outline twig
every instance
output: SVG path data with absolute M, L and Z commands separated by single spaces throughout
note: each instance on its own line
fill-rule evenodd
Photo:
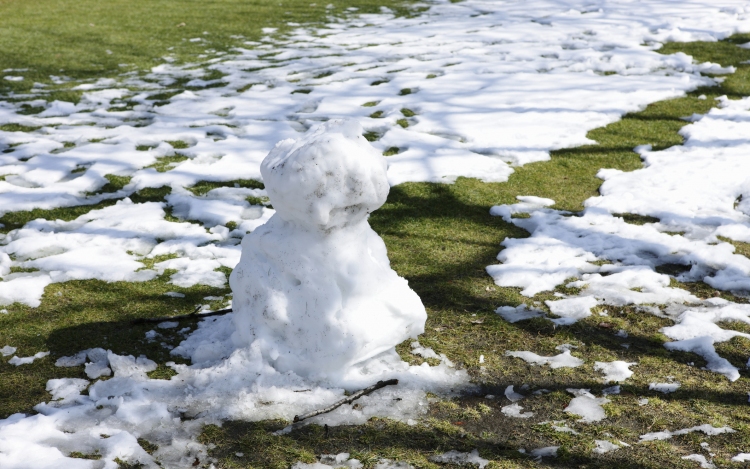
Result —
M 342 405 L 348 403 L 350 403 L 357 399 L 374 391 L 389 385 L 398 385 L 398 379 L 390 379 L 385 381 L 379 381 L 375 384 L 359 391 L 347 397 L 336 402 L 328 407 L 301 415 L 296 415 L 293 420 L 294 424 L 301 421 L 318 415 L 332 411 Z
M 231 308 L 200 314 L 198 313 L 202 307 L 198 307 L 193 313 L 175 316 L 165 316 L 153 318 L 139 318 L 135 319 L 130 323 L 134 324 L 153 323 L 168 321 L 178 321 L 184 319 L 191 319 L 207 317 L 227 314 L 233 311 Z

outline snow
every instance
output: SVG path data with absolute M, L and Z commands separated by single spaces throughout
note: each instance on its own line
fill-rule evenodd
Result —
M 543 457 L 556 457 L 559 446 L 547 446 L 549 447 L 544 447 L 533 449 L 530 453 L 532 456 L 540 460 Z
M 621 382 L 632 376 L 633 371 L 629 370 L 629 366 L 635 365 L 638 363 L 627 362 L 617 360 L 619 361 L 605 362 L 595 362 L 594 367 L 595 370 L 604 373 L 603 382 L 607 383 L 612 382 Z
M 501 412 L 505 415 L 510 417 L 519 418 L 525 419 L 534 416 L 535 412 L 523 412 L 523 407 L 516 403 L 508 405 L 501 407 Z
M 505 397 L 512 402 L 516 402 L 525 398 L 525 396 L 519 393 L 515 392 L 514 387 L 513 385 L 509 385 L 505 390 L 504 393 Z
M 300 139 L 281 141 L 263 161 L 261 169 L 267 192 L 276 212 L 266 224 L 243 238 L 241 260 L 231 274 L 235 331 L 233 341 L 237 346 L 258 347 L 274 368 L 304 376 L 344 376 L 352 366 L 391 349 L 408 338 L 415 338 L 424 331 L 426 312 L 420 299 L 390 267 L 384 242 L 369 226 L 366 217 L 384 203 L 389 190 L 385 158 L 368 143 L 359 124 L 352 120 L 333 120 L 313 128 Z
M 737 431 L 727 426 L 721 427 L 714 427 L 709 424 L 703 424 L 701 425 L 673 431 L 666 430 L 664 431 L 648 433 L 640 436 L 640 441 L 666 440 L 678 435 L 683 435 L 694 432 L 699 431 L 709 436 L 727 433 L 733 433 Z
M 178 216 L 213 227 L 235 221 L 239 229 L 228 237 L 190 235 L 196 224 L 165 222 L 163 213 L 154 214 L 174 231 L 168 238 L 147 236 L 160 221 L 146 216 L 146 224 L 125 223 L 120 232 L 141 243 L 142 250 L 127 249 L 118 239 L 109 252 L 127 281 L 145 281 L 152 273 L 135 274 L 145 255 L 176 254 L 179 258 L 161 266 L 178 270 L 171 280 L 179 286 L 224 284 L 213 269 L 236 264 L 240 252 L 232 243 L 267 220 L 273 211 L 223 193 L 195 196 L 183 189 L 201 180 L 261 179 L 260 162 L 277 141 L 294 137 L 322 120 L 347 117 L 358 119 L 366 130 L 377 133 L 376 150 L 398 147 L 401 151 L 388 159 L 388 177 L 391 185 L 409 181 L 451 182 L 460 176 L 503 182 L 513 171 L 512 165 L 548 159 L 550 150 L 590 143 L 585 133 L 652 103 L 716 81 L 699 72 L 726 73 L 714 64 L 694 64 L 686 54 L 663 55 L 654 51 L 665 41 L 715 40 L 750 29 L 745 15 L 722 10 L 733 2 L 693 0 L 677 9 L 671 1 L 628 3 L 540 0 L 519 4 L 470 0 L 459 4 L 435 0 L 425 14 L 396 19 L 391 12 L 351 16 L 348 20 L 314 28 L 299 28 L 282 37 L 270 37 L 212 61 L 206 68 L 180 67 L 167 63 L 155 66 L 145 78 L 129 75 L 76 85 L 84 93 L 78 105 L 53 100 L 40 115 L 19 114 L 23 101 L 0 106 L 0 124 L 13 123 L 42 128 L 34 132 L 0 132 L 0 146 L 18 145 L 0 157 L 0 205 L 2 212 L 95 204 L 106 199 L 121 199 L 144 187 L 169 187 L 173 190 L 166 203 Z M 13 260 L 14 265 L 35 260 L 40 273 L 3 279 L 0 283 L 0 305 L 18 302 L 37 307 L 45 286 L 69 278 L 97 278 L 115 282 L 115 270 L 95 261 L 105 253 L 93 251 L 86 263 L 70 251 L 91 241 L 82 236 L 57 239 L 42 226 L 26 227 L 28 241 L 48 245 L 31 259 Z M 581 249 L 551 244 L 546 268 L 533 272 L 519 264 L 516 276 L 530 283 L 525 293 L 546 289 L 585 268 L 598 271 Z M 214 69 L 226 75 L 214 87 L 182 92 L 160 107 L 147 97 L 182 77 L 205 85 L 204 75 Z M 88 196 L 106 183 L 107 174 L 133 177 L 123 191 Z M 187 159 L 160 172 L 151 166 L 161 158 L 178 153 Z M 552 200 L 529 196 L 519 200 L 525 209 L 550 206 Z M 137 219 L 145 207 L 120 207 Z M 168 142 L 178 140 L 189 143 L 189 149 L 175 150 Z M 93 223 L 103 213 L 96 211 L 78 223 Z M 117 108 L 125 99 L 136 103 L 131 111 Z M 406 129 L 395 123 L 404 117 L 410 123 Z M 220 249 L 207 249 L 212 242 L 227 244 Z M 96 240 L 102 242 L 115 233 L 109 230 Z M 400 110 L 411 109 L 416 114 L 406 118 Z M 136 151 L 138 145 L 154 146 L 146 151 Z M 368 117 L 375 111 L 382 111 L 382 118 Z M 64 148 L 63 141 L 76 143 L 74 148 Z M 70 78 L 54 77 L 55 82 L 66 83 Z M 57 233 L 63 226 L 46 226 Z M 268 46 L 278 54 L 267 57 Z
M 476 449 L 469 453 L 452 450 L 445 453 L 433 456 L 429 458 L 431 462 L 445 463 L 459 465 L 470 465 L 478 467 L 479 469 L 483 469 L 490 461 L 479 456 L 478 451 Z
M 596 447 L 592 451 L 593 453 L 600 454 L 604 454 L 618 449 L 622 446 L 611 442 L 607 440 L 595 440 Z
M 18 348 L 7 345 L 0 349 L 0 353 L 4 356 L 8 356 L 14 354 Z
M 745 174 L 750 170 L 744 157 L 750 149 L 749 132 L 750 98 L 737 100 L 720 99 L 720 106 L 681 130 L 686 143 L 657 152 L 645 147 L 639 149 L 645 167 L 628 173 L 606 169 L 598 173 L 604 181 L 599 196 L 587 199 L 584 212 L 574 216 L 545 207 L 520 203 L 493 207 L 490 213 L 529 231 L 532 236 L 522 239 L 506 239 L 502 244 L 506 247 L 497 257 L 503 264 L 488 266 L 487 270 L 498 285 L 522 287 L 522 294 L 529 296 L 562 285 L 583 289 L 579 295 L 547 303 L 552 312 L 562 317 L 556 321 L 558 325 L 569 324 L 588 316 L 593 305 L 641 305 L 642 311 L 673 319 L 676 323 L 661 330 L 674 341 L 664 344 L 669 349 L 697 353 L 707 360 L 707 369 L 722 374 L 732 381 L 739 379 L 739 370 L 716 352 L 713 344 L 748 335 L 719 324 L 723 321 L 748 321 L 748 307 L 717 298 L 702 300 L 684 290 L 670 286 L 670 277 L 656 272 L 656 267 L 665 264 L 685 265 L 685 272 L 676 276 L 679 281 L 703 281 L 715 288 L 742 294 L 749 290 L 750 260 L 735 253 L 732 245 L 720 240 L 719 236 L 743 242 L 750 241 L 750 211 L 742 201 L 750 200 L 750 194 L 740 198 L 747 189 Z M 658 218 L 658 222 L 637 225 L 626 223 L 618 213 L 633 213 Z M 513 213 L 530 213 L 530 218 L 510 218 Z
M 17 366 L 29 364 L 33 363 L 37 359 L 39 359 L 48 356 L 51 352 L 38 352 L 32 356 L 26 357 L 19 357 L 14 355 L 8 362 L 9 364 Z
M 653 390 L 659 392 L 661 392 L 665 394 L 675 392 L 680 386 L 680 382 L 672 382 L 668 383 L 649 383 L 649 390 Z
M 526 304 L 522 304 L 516 307 L 506 306 L 498 307 L 495 312 L 505 320 L 511 323 L 538 317 L 546 317 L 543 311 L 528 308 Z
M 683 456 L 682 459 L 687 460 L 694 461 L 699 463 L 701 468 L 708 469 L 715 469 L 716 467 L 714 464 L 709 462 L 704 455 L 696 454 L 690 454 L 692 455 Z
M 529 351 L 506 351 L 504 355 L 523 359 L 528 363 L 535 365 L 547 365 L 553 369 L 565 367 L 574 368 L 580 366 L 585 362 L 582 359 L 572 356 L 569 350 L 564 350 L 563 352 L 557 355 L 549 357 L 545 357 Z
M 606 398 L 597 398 L 590 393 L 588 389 L 574 389 L 570 388 L 566 390 L 575 396 L 564 410 L 565 412 L 583 417 L 578 422 L 588 423 L 597 422 L 606 418 L 606 412 L 601 406 L 611 401 Z
M 440 366 L 408 366 L 392 350 L 393 345 L 422 331 L 422 303 L 374 290 L 391 285 L 409 299 L 408 286 L 390 270 L 380 238 L 356 221 L 381 200 L 377 189 L 353 205 L 334 194 L 317 205 L 298 200 L 310 187 L 300 184 L 282 192 L 260 163 L 276 142 L 284 140 L 276 156 L 294 152 L 292 140 L 322 122 L 351 117 L 381 138 L 371 144 L 378 153 L 395 146 L 400 151 L 381 165 L 373 188 L 412 181 L 451 182 L 462 176 L 504 183 L 517 165 L 548 159 L 551 150 L 591 143 L 585 133 L 653 103 L 717 81 L 700 73 L 731 73 L 715 64 L 696 64 L 685 54 L 662 55 L 654 51 L 666 41 L 716 40 L 750 29 L 747 13 L 730 0 L 626 2 L 535 0 L 529 2 L 433 1 L 425 13 L 398 19 L 389 12 L 360 16 L 314 28 L 299 28 L 282 37 L 262 39 L 279 54 L 267 59 L 264 47 L 239 49 L 200 69 L 159 64 L 145 78 L 130 76 L 75 85 L 83 94 L 79 104 L 52 101 L 38 116 L 19 113 L 22 102 L 0 103 L 0 122 L 40 128 L 32 132 L 0 131 L 0 167 L 0 213 L 116 202 L 69 221 L 37 219 L 0 238 L 0 307 L 17 302 L 36 308 L 49 284 L 82 279 L 141 282 L 173 269 L 170 282 L 179 287 L 227 285 L 219 267 L 233 268 L 247 249 L 238 239 L 283 233 L 329 243 L 344 260 L 331 271 L 344 279 L 322 285 L 324 292 L 338 290 L 342 301 L 367 293 L 392 302 L 408 330 L 383 322 L 361 332 L 377 340 L 366 346 L 343 345 L 337 359 L 348 369 L 346 375 L 318 380 L 303 347 L 278 328 L 296 281 L 280 275 L 276 318 L 263 321 L 257 342 L 247 319 L 247 296 L 235 295 L 236 314 L 206 319 L 172 353 L 192 359 L 192 365 L 171 365 L 178 374 L 168 381 L 147 378 L 155 362 L 95 348 L 56 361 L 58 367 L 82 366 L 92 383 L 65 378 L 47 383 L 54 400 L 37 405 L 35 416 L 16 414 L 0 422 L 0 467 L 24 467 L 32 455 L 36 467 L 90 467 L 91 462 L 67 457 L 71 451 L 100 452 L 103 464 L 113 465 L 115 458 L 146 465 L 187 466 L 197 458 L 206 463 L 206 448 L 194 441 L 201 425 L 233 419 L 287 418 L 334 402 L 347 392 L 385 377 L 399 378 L 398 390 L 384 389 L 312 421 L 319 424 L 361 424 L 374 415 L 412 422 L 427 412 L 426 392 L 448 394 L 468 387 L 468 374 L 454 369 L 447 358 L 416 343 L 411 353 L 440 360 Z M 740 371 L 717 353 L 714 344 L 745 334 L 726 328 L 726 320 L 749 322 L 746 306 L 701 299 L 670 284 L 670 277 L 654 270 L 662 264 L 686 265 L 678 281 L 703 281 L 716 288 L 741 293 L 750 290 L 750 262 L 718 237 L 750 242 L 748 172 L 750 99 L 721 100 L 720 108 L 692 118 L 682 132 L 686 144 L 659 151 L 639 147 L 645 168 L 627 173 L 604 168 L 601 195 L 590 198 L 577 216 L 553 209 L 555 200 L 520 195 L 517 203 L 493 207 L 490 213 L 532 233 L 528 239 L 505 239 L 497 264 L 486 268 L 498 285 L 519 287 L 527 297 L 564 285 L 582 289 L 582 294 L 545 302 L 559 327 L 589 317 L 594 306 L 644 305 L 642 311 L 670 318 L 675 324 L 664 328 L 668 349 L 694 352 L 706 358 L 707 368 L 736 381 Z M 183 78 L 200 87 L 213 69 L 226 75 L 210 88 L 183 92 L 157 107 L 147 95 Z M 586 390 L 576 389 L 567 411 L 591 423 L 605 418 L 604 402 Z M 227 182 L 239 179 L 265 180 L 267 190 L 223 186 L 198 196 L 186 189 L 199 181 Z M 583 364 L 567 350 L 551 358 L 520 350 L 507 354 L 554 368 Z M 339 233 L 362 227 L 352 244 L 368 242 L 372 259 L 344 259 L 349 248 Z M 523 305 L 499 307 L 496 312 L 510 323 L 548 315 Z M 171 188 L 165 202 L 133 203 L 130 197 L 141 188 Z M 734 430 L 703 425 L 673 432 L 658 432 L 657 440 L 697 430 L 710 435 Z M 110 174 L 132 178 L 123 190 L 99 193 Z M 473 452 L 440 455 L 482 467 L 489 462 Z M 290 242 L 286 260 L 315 256 L 315 250 Z M 627 224 L 619 213 L 634 213 L 659 218 L 657 223 Z M 185 159 L 160 172 L 151 165 L 179 153 Z M 376 279 L 368 289 L 345 282 L 350 275 Z M 150 456 L 136 442 L 141 436 L 160 445 Z M 174 257 L 144 269 L 144 261 L 166 255 Z M 271 197 L 275 210 L 248 200 Z M 294 264 L 274 267 L 277 274 L 296 272 Z M 337 343 L 318 340 L 330 357 Z M 123 99 L 137 103 L 132 110 L 117 110 Z M 189 148 L 178 151 L 166 141 L 185 141 Z M 315 333 L 322 324 L 301 321 Z M 294 359 L 282 358 L 283 351 L 299 352 Z M 322 457 L 316 468 L 337 463 Z M 284 227 L 303 225 L 306 235 Z M 166 220 L 168 210 L 181 220 Z M 10 268 L 39 269 L 12 273 Z M 281 238 L 266 245 L 283 246 Z
M 750 461 L 750 453 L 738 453 L 736 456 L 732 457 L 731 461 L 738 462 L 745 462 Z
M 341 453 L 334 455 L 321 455 L 318 462 L 310 464 L 299 462 L 292 465 L 292 469 L 336 469 L 343 468 L 360 469 L 366 467 L 358 460 L 350 457 L 350 453 Z M 381 459 L 371 467 L 375 469 L 411 469 L 412 466 L 403 462 L 395 462 L 385 459 Z M 238 457 L 244 456 L 242 453 L 237 453 Z

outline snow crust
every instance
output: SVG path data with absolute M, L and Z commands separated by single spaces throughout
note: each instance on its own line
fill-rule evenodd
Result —
M 384 242 L 369 226 L 366 217 L 384 203 L 389 190 L 385 158 L 368 143 L 359 124 L 349 120 L 333 120 L 312 129 L 302 139 L 281 141 L 264 160 L 261 169 L 267 192 L 276 212 L 267 223 L 246 236 L 242 242 L 242 256 L 229 281 L 234 294 L 233 306 L 236 331 L 232 338 L 236 345 L 257 347 L 266 359 L 277 369 L 311 377 L 343 377 L 351 367 L 381 353 L 394 350 L 396 345 L 423 332 L 427 313 L 420 299 L 390 267 Z

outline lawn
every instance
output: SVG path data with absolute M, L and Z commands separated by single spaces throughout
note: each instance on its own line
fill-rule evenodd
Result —
M 697 61 L 737 67 L 718 86 L 698 88 L 682 97 L 656 102 L 613 123 L 587 132 L 592 144 L 552 151 L 551 159 L 515 167 L 507 182 L 491 183 L 463 177 L 450 184 L 408 182 L 392 187 L 386 204 L 369 218 L 373 229 L 385 240 L 392 266 L 421 297 L 429 313 L 425 332 L 418 340 L 469 373 L 477 388 L 459 397 L 432 396 L 429 412 L 416 425 L 375 417 L 363 425 L 328 427 L 309 425 L 280 436 L 273 434 L 291 422 L 278 420 L 228 422 L 204 427 L 198 441 L 208 446 L 217 468 L 288 467 L 298 461 L 312 463 L 321 454 L 349 453 L 370 468 L 382 457 L 426 468 L 444 467 L 429 458 L 450 450 L 468 452 L 477 449 L 493 468 L 541 467 L 697 468 L 697 462 L 680 458 L 692 454 L 709 454 L 702 444 L 708 440 L 713 463 L 720 467 L 742 466 L 729 460 L 738 453 L 750 451 L 750 422 L 746 409 L 750 383 L 746 365 L 750 342 L 740 336 L 717 346 L 717 351 L 740 369 L 741 378 L 734 382 L 703 368 L 707 362 L 695 354 L 667 350 L 661 329 L 673 321 L 643 312 L 636 305 L 595 307 L 595 314 L 607 310 L 608 318 L 596 314 L 564 327 L 540 318 L 510 323 L 495 313 L 496 308 L 555 299 L 557 294 L 578 293 L 566 286 L 525 298 L 519 287 L 498 287 L 484 269 L 495 263 L 503 239 L 528 237 L 527 231 L 490 214 L 491 206 L 516 203 L 519 195 L 552 198 L 558 211 L 580 212 L 586 199 L 596 196 L 602 180 L 596 176 L 602 167 L 630 171 L 643 167 L 635 146 L 650 144 L 655 151 L 684 143 L 679 129 L 690 123 L 681 117 L 706 113 L 717 105 L 719 95 L 735 99 L 750 96 L 750 52 L 735 46 L 750 41 L 750 35 L 735 35 L 718 42 L 666 43 L 659 53 L 685 52 Z M 0 97 L 7 102 L 30 103 L 25 110 L 34 115 L 33 100 L 78 102 L 83 92 L 73 85 L 132 72 L 145 75 L 150 67 L 171 61 L 203 68 L 247 41 L 257 41 L 265 35 L 261 28 L 278 28 L 277 35 L 291 30 L 295 24 L 323 24 L 329 17 L 375 12 L 385 5 L 400 15 L 416 15 L 419 10 L 401 2 L 331 1 L 331 7 L 298 0 L 278 2 L 229 0 L 129 2 L 0 0 L 0 68 L 27 70 L 22 81 L 0 81 Z M 55 359 L 100 346 L 122 355 L 145 355 L 159 364 L 149 377 L 164 380 L 176 374 L 165 363 L 177 360 L 168 353 L 184 336 L 165 328 L 161 342 L 143 339 L 154 324 L 133 324 L 136 319 L 190 313 L 200 304 L 216 310 L 225 306 L 230 286 L 177 286 L 169 281 L 175 270 L 166 269 L 149 281 L 73 280 L 47 285 L 38 308 L 14 302 L 0 318 L 0 346 L 12 344 L 23 357 L 47 349 L 52 355 L 19 367 L 0 359 L 0 419 L 16 413 L 34 413 L 33 406 L 50 399 L 45 383 L 53 378 L 86 378 L 83 368 L 56 368 Z M 7 235 L 38 218 L 69 221 L 128 197 L 135 203 L 169 202 L 170 188 L 132 188 L 129 176 L 109 175 L 97 194 L 117 194 L 90 204 L 9 212 L 0 217 L 1 231 Z M 638 363 L 618 394 L 608 396 L 605 420 L 586 424 L 563 410 L 572 398 L 567 388 L 586 388 L 599 396 L 605 387 L 593 362 L 614 360 Z M 544 356 L 557 355 L 556 344 L 574 344 L 573 355 L 586 361 L 582 367 L 554 369 L 535 366 L 503 354 L 507 350 L 532 350 Z M 523 400 L 524 409 L 542 418 L 518 419 L 503 414 L 503 393 L 508 385 L 546 391 Z M 697 431 L 665 440 L 639 442 L 640 434 L 685 428 L 707 423 L 737 431 L 709 437 Z M 198 181 L 186 186 L 197 196 L 218 188 L 262 188 L 262 182 L 246 179 Z M 680 283 L 672 275 L 672 284 L 702 298 L 718 297 L 744 304 L 749 300 L 700 282 Z M 559 445 L 557 457 L 537 461 L 518 450 Z M 631 444 L 607 454 L 592 453 L 598 439 Z M 649 389 L 649 384 L 667 379 L 682 385 L 669 395 Z M 178 154 L 155 162 L 157 171 L 165 171 L 185 159 Z M 409 353 L 408 342 L 396 348 L 404 360 L 416 365 L 425 360 Z M 655 221 L 636 214 L 622 214 L 627 223 L 642 224 Z M 146 269 L 176 256 L 165 255 L 142 260 Z M 16 133 L 37 130 L 6 123 L 0 130 Z M 629 348 L 613 332 L 627 329 Z M 739 254 L 748 255 L 748 245 L 733 240 Z M 170 102 L 175 90 L 151 100 Z M 183 320 L 179 326 L 195 329 L 197 320 Z M 731 328 L 750 333 L 746 324 L 732 323 Z M 157 448 L 145 440 L 139 443 L 150 453 Z M 189 144 L 175 139 L 171 145 L 177 150 Z M 184 221 L 169 208 L 168 220 Z M 407 128 L 408 108 L 398 125 Z M 554 430 L 563 424 L 576 433 Z M 225 266 L 218 269 L 225 276 L 232 270 Z M 35 270 L 13 267 L 13 273 Z M 57 83 L 50 76 L 69 77 Z

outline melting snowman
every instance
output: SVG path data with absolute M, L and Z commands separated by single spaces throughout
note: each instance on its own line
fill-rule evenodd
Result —
M 243 238 L 241 260 L 231 275 L 235 330 L 232 338 L 236 346 L 257 348 L 277 370 L 317 379 L 341 376 L 350 368 L 380 354 L 391 353 L 396 345 L 409 338 L 415 338 L 424 331 L 426 311 L 418 295 L 391 269 L 384 242 L 371 228 L 367 220 L 370 213 L 383 205 L 389 192 L 386 160 L 363 138 L 361 126 L 354 120 L 332 120 L 316 127 L 296 141 L 291 139 L 280 141 L 262 162 L 261 172 L 269 198 L 276 212 L 268 222 Z

